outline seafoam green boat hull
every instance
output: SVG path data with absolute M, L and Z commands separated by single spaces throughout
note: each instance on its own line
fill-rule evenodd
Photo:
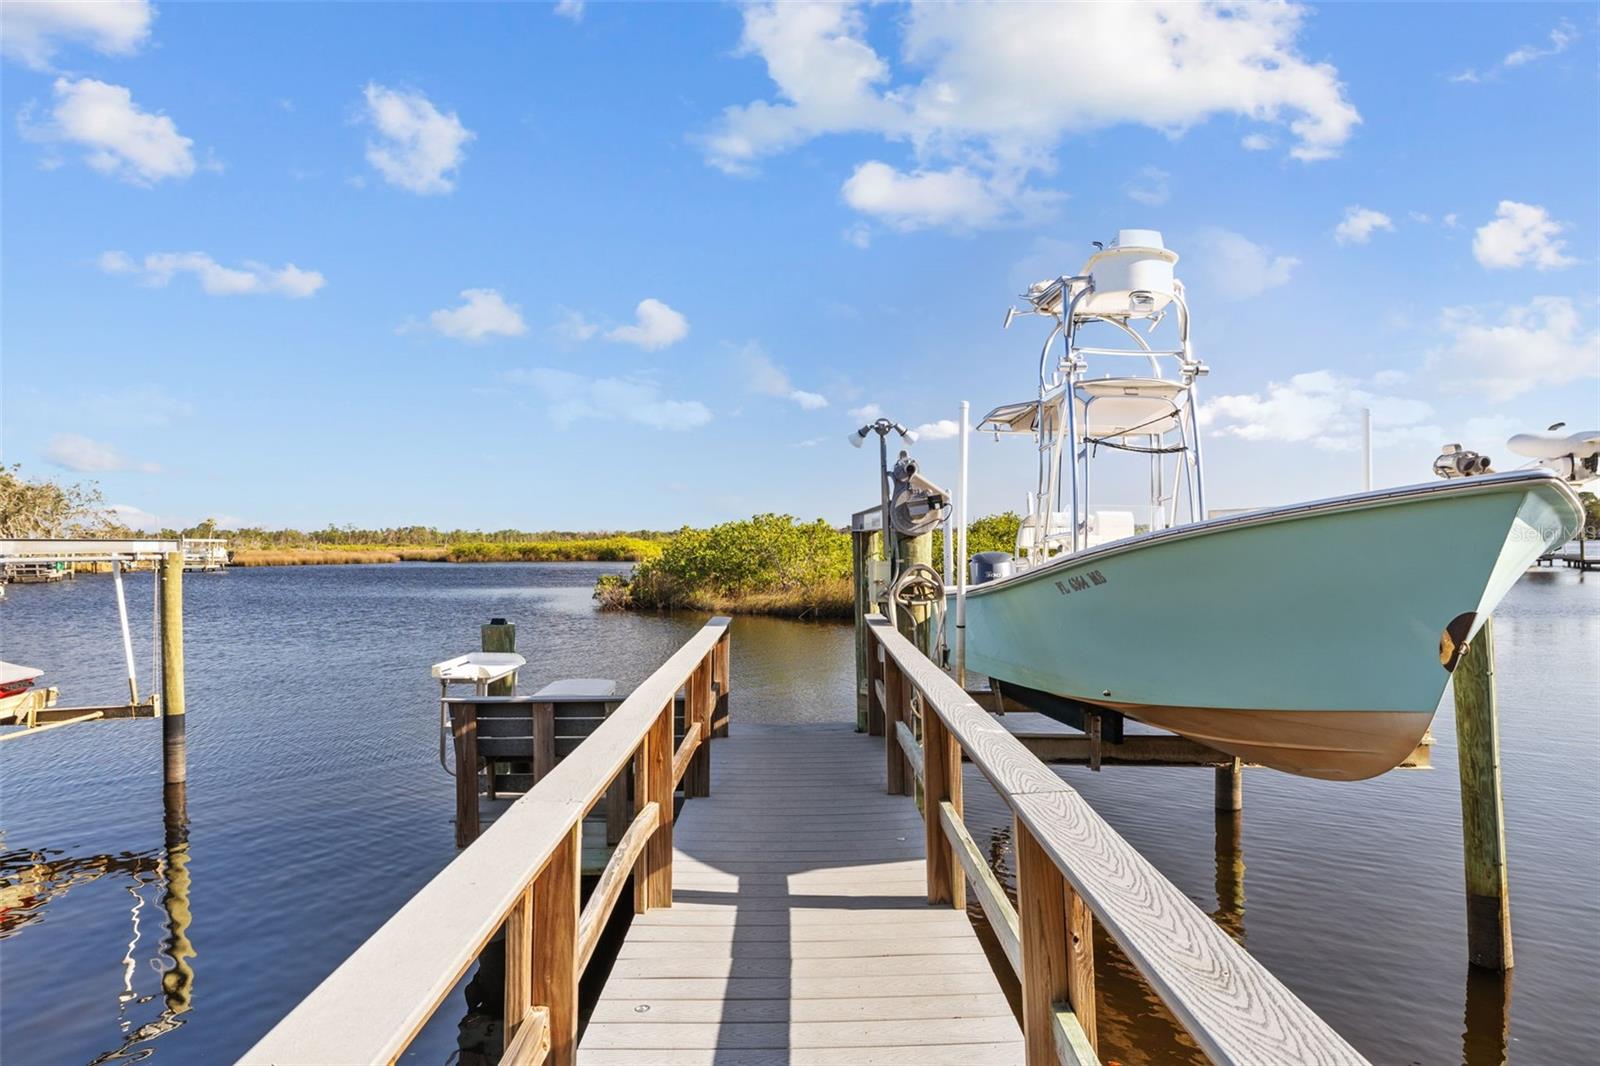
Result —
M 1258 762 L 1310 776 L 1356 779 L 1389 770 L 1415 748 L 1438 704 L 1458 650 L 1537 556 L 1572 536 L 1582 520 L 1576 496 L 1561 480 L 1540 472 L 1520 472 L 1366 494 L 1181 527 L 1107 545 L 968 591 L 965 659 L 968 669 L 1013 683 L 1120 710 Z

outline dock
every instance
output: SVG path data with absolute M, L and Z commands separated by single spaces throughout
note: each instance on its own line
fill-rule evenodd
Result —
M 868 618 L 865 637 L 873 709 L 883 733 L 713 726 L 730 690 L 732 643 L 729 619 L 713 619 L 639 686 L 241 1058 L 247 1064 L 388 1063 L 399 1059 L 493 939 L 503 945 L 503 1064 L 708 1063 L 1097 1063 L 1094 933 L 1099 925 L 1206 1055 L 1218 1063 L 1364 1063 L 1361 1055 L 1122 838 L 1076 792 L 880 615 Z M 963 760 L 968 760 L 1012 813 L 1017 882 L 1014 899 L 998 882 L 963 819 Z M 586 890 L 581 874 L 584 819 L 611 806 L 619 781 L 627 784 L 621 831 L 604 869 Z M 614 918 L 629 924 L 584 1027 L 579 992 Z M 969 896 L 980 908 L 999 950 L 986 954 L 966 913 Z M 1011 1011 L 999 977 L 1008 970 L 1020 989 L 1020 1010 Z M 455 719 L 458 741 L 476 739 L 469 714 Z
M 636 916 L 581 1040 L 579 1063 L 707 1064 L 725 1061 L 811 1063 L 1021 1063 L 1022 1033 L 965 912 L 927 906 L 922 822 L 914 804 L 883 792 L 883 754 L 846 724 L 836 728 L 744 726 L 718 745 L 710 797 L 686 805 L 675 827 L 673 907 Z

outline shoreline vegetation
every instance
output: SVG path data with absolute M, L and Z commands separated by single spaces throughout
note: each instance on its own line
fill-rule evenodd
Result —
M 627 562 L 635 564 L 630 573 L 602 575 L 593 594 L 601 609 L 765 614 L 807 619 L 847 619 L 854 615 L 850 533 L 821 519 L 803 523 L 790 515 L 762 514 L 705 528 L 684 527 L 676 531 L 473 531 L 414 526 L 368 529 L 332 526 L 312 532 L 257 527 L 225 528 L 213 518 L 184 529 L 163 528 L 155 534 L 163 538 L 222 538 L 228 541 L 233 566 L 247 567 L 434 562 Z M 137 537 L 93 485 L 64 485 L 47 478 L 27 478 L 16 464 L 0 467 L 0 537 Z M 1012 548 L 1018 525 L 1017 515 L 1009 513 L 978 519 L 968 528 L 971 552 Z M 934 568 L 942 566 L 942 535 L 934 533 Z

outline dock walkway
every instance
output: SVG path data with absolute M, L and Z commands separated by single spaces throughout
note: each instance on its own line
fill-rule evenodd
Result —
M 711 796 L 686 804 L 674 829 L 673 906 L 636 916 L 580 1043 L 579 1063 L 730 1064 L 761 1063 L 1007 1063 L 1023 1061 L 1022 1034 L 964 911 L 928 905 L 923 824 L 912 799 L 883 792 L 883 750 L 846 726 L 742 726 L 716 745 Z

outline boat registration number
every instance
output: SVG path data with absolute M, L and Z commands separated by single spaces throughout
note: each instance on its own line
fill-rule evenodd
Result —
M 1097 569 L 1081 575 L 1074 575 L 1054 581 L 1055 586 L 1062 595 L 1069 595 L 1075 592 L 1085 591 L 1097 586 L 1106 584 L 1108 579 Z

